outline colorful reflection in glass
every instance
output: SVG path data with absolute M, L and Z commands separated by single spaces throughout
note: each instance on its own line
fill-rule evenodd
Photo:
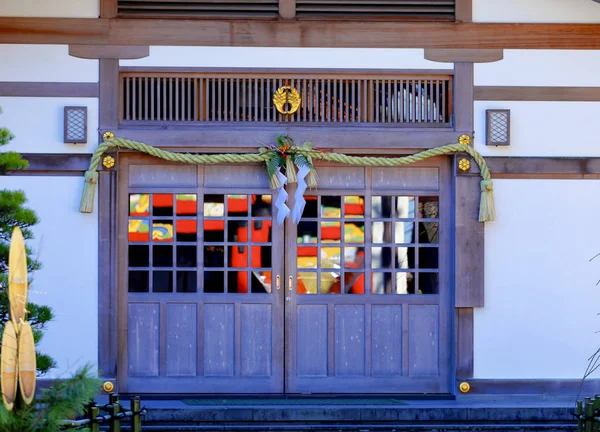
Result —
M 130 194 L 129 199 L 129 216 L 149 216 L 150 204 L 150 194 Z
M 162 222 L 158 221 L 153 223 L 152 228 L 152 242 L 169 242 L 173 241 L 173 226 L 172 222 L 168 222 L 166 221 Z
M 176 197 L 176 214 L 179 216 L 195 216 L 197 213 L 197 199 L 195 194 L 177 194 Z
M 149 221 L 146 219 L 130 219 L 128 227 L 128 236 L 129 242 L 148 242 L 150 229 L 149 228 Z

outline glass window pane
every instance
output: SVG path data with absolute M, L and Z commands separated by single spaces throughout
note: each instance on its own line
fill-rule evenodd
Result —
M 197 219 L 180 219 L 176 221 L 176 241 L 181 242 L 197 242 Z
M 267 268 L 271 267 L 272 263 L 272 248 L 269 246 L 251 246 L 251 268 Z
M 229 220 L 228 223 L 228 242 L 248 242 L 249 238 L 248 237 L 248 222 L 245 220 Z
M 420 247 L 419 250 L 419 268 L 424 269 L 438 269 L 438 248 L 434 247 Z
M 204 195 L 204 217 L 224 217 L 224 195 Z
M 415 197 L 398 196 L 395 200 L 396 201 L 395 208 L 395 218 L 415 218 Z
M 248 268 L 248 247 L 239 245 L 241 246 L 228 246 L 228 267 L 233 268 Z
M 176 275 L 177 279 L 176 288 L 177 292 L 184 293 L 191 293 L 197 291 L 197 271 L 177 271 Z
M 150 194 L 129 194 L 129 216 L 149 216 L 150 198 Z
M 439 273 L 435 273 L 419 272 L 419 294 L 439 294 Z
M 344 265 L 346 268 L 363 269 L 365 265 L 365 255 L 364 248 L 360 247 L 344 247 Z
M 153 267 L 173 267 L 173 247 L 171 246 L 158 245 L 154 245 L 152 249 L 153 249 Z
M 415 224 L 412 222 L 396 222 L 395 225 L 395 234 L 394 232 L 395 243 L 403 243 L 405 244 L 414 243 L 414 230 Z
M 176 252 L 177 254 L 177 267 L 197 267 L 197 247 L 192 245 L 188 246 L 185 246 L 177 246 Z
M 173 292 L 173 271 L 164 271 L 152 271 L 153 283 L 153 292 Z
M 206 293 L 224 293 L 224 271 L 204 271 L 203 274 L 204 280 L 203 291 Z
M 372 243 L 391 243 L 392 237 L 392 222 L 372 222 Z
M 419 242 L 423 244 L 437 244 L 439 240 L 439 227 L 438 222 L 420 222 L 419 225 Z
M 224 220 L 210 220 L 204 219 L 204 242 L 223 242 L 225 238 L 224 235 L 224 228 L 225 224 Z
M 350 223 L 344 223 L 344 241 L 347 243 L 352 243 L 363 244 L 365 240 L 365 226 L 364 222 L 354 222 Z
M 344 196 L 344 214 L 345 218 L 364 218 L 365 210 L 364 197 L 360 196 Z
M 371 214 L 373 218 L 391 218 L 393 203 L 393 197 L 385 196 L 373 196 L 371 202 L 372 207 Z
M 297 294 L 317 294 L 317 272 L 297 272 Z M 282 280 L 282 289 L 284 289 L 283 282 Z
M 340 268 L 341 264 L 341 257 L 340 255 L 341 251 L 339 247 L 321 247 L 320 260 L 321 268 Z
M 321 196 L 321 218 L 341 218 L 341 196 Z
M 387 272 L 374 272 L 372 275 L 372 294 L 392 294 L 392 274 Z
M 153 242 L 173 242 L 173 222 L 165 220 L 155 220 L 152 225 L 152 236 Z
M 439 197 L 419 197 L 419 204 L 418 209 L 420 218 L 439 218 Z
M 227 213 L 230 216 L 248 216 L 248 195 L 227 195 L 227 202 L 228 206 Z
M 310 222 L 302 221 L 298 223 L 297 232 L 297 243 L 317 243 L 318 237 L 318 229 L 317 222 Z
M 128 225 L 128 238 L 129 242 L 149 242 L 150 237 L 150 233 L 149 222 L 147 219 L 130 219 Z
M 176 194 L 176 214 L 179 216 L 197 216 L 197 196 L 194 194 Z
M 308 247 L 297 247 L 297 268 L 312 268 L 317 269 L 317 262 L 318 248 L 315 246 Z
M 250 237 L 250 240 L 255 243 L 267 243 L 271 241 L 271 234 L 272 220 L 255 220 L 251 222 L 252 230 Z
M 344 294 L 365 294 L 365 282 L 364 273 L 360 272 L 348 272 L 344 274 L 344 282 L 345 280 L 344 289 Z
M 415 269 L 415 247 L 397 247 L 396 250 L 396 268 L 401 269 Z
M 371 253 L 372 269 L 383 269 L 392 268 L 392 247 L 372 247 Z
M 254 271 L 250 273 L 251 293 L 272 293 L 272 273 L 269 271 Z
M 322 221 L 321 224 L 321 242 L 332 242 L 339 243 L 341 240 L 341 222 L 337 221 Z
M 204 246 L 204 267 L 224 267 L 224 246 Z
M 396 272 L 396 294 L 415 294 L 415 282 L 416 280 L 415 273 L 411 272 Z
M 173 194 L 152 194 L 152 208 L 153 216 L 167 216 L 165 217 L 173 216 Z
M 305 195 L 304 198 L 306 202 L 305 206 L 303 211 L 302 218 L 318 218 L 318 197 L 314 195 Z
M 145 245 L 129 245 L 128 250 L 128 255 L 129 267 L 149 267 L 149 246 Z
M 252 205 L 252 216 L 256 216 L 269 217 L 272 215 L 272 195 L 251 195 Z
M 132 270 L 128 272 L 128 291 L 133 293 L 138 292 L 149 292 L 149 271 L 144 271 Z
M 247 271 L 228 271 L 228 293 L 242 293 L 244 294 L 249 292 L 249 275 Z
M 330 271 L 322 271 L 320 281 L 320 294 L 341 294 L 342 285 L 339 272 L 328 270 Z

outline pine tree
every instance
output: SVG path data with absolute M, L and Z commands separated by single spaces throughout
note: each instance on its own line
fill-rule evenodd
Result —
M 0 190 L 0 338 L 5 324 L 10 318 L 9 314 L 8 287 L 8 265 L 9 245 L 13 227 L 18 226 L 22 231 L 25 239 L 33 239 L 33 234 L 31 228 L 40 221 L 34 211 L 26 207 L 26 197 L 23 191 L 16 191 Z M 48 322 L 53 319 L 53 311 L 48 307 L 28 302 L 27 308 L 29 321 L 34 331 L 34 339 L 37 344 L 42 337 L 43 331 L 46 327 Z M 16 152 L 0 152 L 0 175 L 4 175 L 8 172 L 26 168 L 29 164 Z M 37 362 L 38 374 L 42 375 L 55 366 L 54 360 L 49 356 L 38 351 L 37 356 Z M 14 135 L 6 128 L 0 126 L 0 147 L 4 146 L 14 139 Z M 40 263 L 34 258 L 32 249 L 27 248 L 28 269 L 30 273 L 40 268 Z

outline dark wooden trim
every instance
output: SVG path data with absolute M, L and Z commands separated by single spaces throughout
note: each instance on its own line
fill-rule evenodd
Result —
M 600 379 L 586 379 L 583 384 L 581 379 L 476 379 L 466 380 L 471 386 L 469 394 L 507 394 L 511 395 L 526 394 L 562 396 L 571 396 L 575 402 L 576 396 L 583 397 L 598 394 L 600 393 Z M 461 383 L 457 380 L 457 386 Z
M 475 86 L 474 99 L 481 101 L 573 101 L 596 102 L 600 102 L 600 87 L 549 87 L 505 86 Z
M 286 74 L 295 74 L 308 75 L 312 74 L 321 75 L 362 75 L 371 76 L 394 75 L 429 75 L 433 76 L 446 75 L 454 75 L 454 69 L 354 69 L 332 68 L 235 68 L 187 67 L 158 67 L 136 66 L 127 66 L 119 68 L 121 72 L 126 73 L 130 72 L 137 73 L 201 73 L 237 75 L 242 74 L 260 75 L 271 74 L 275 75 Z
M 22 157 L 29 162 L 29 167 L 23 170 L 10 172 L 10 175 L 23 175 L 27 176 L 38 175 L 69 175 L 76 176 L 83 175 L 89 166 L 91 157 L 91 154 L 85 153 L 75 153 L 61 154 L 55 153 L 47 154 L 41 153 L 23 153 Z
M 282 125 L 254 125 L 250 126 L 240 125 L 204 125 L 185 127 L 126 127 L 122 125 L 120 129 L 111 131 L 118 137 L 130 139 L 165 148 L 180 149 L 196 149 L 196 151 L 219 152 L 239 152 L 254 151 L 265 144 L 274 142 L 277 136 L 286 133 L 299 143 L 310 141 L 317 147 L 351 152 L 392 153 L 405 149 L 404 153 L 410 153 L 416 150 L 457 142 L 458 138 L 462 132 L 446 128 L 437 130 L 427 129 L 405 129 L 377 127 L 311 127 Z
M 456 308 L 456 322 L 455 326 L 456 336 L 456 379 L 465 379 L 473 377 L 474 367 L 474 312 L 473 308 Z
M 116 251 L 117 239 L 117 213 L 116 209 L 117 197 L 117 174 L 115 170 L 104 170 L 99 173 L 98 192 L 98 212 L 99 232 L 98 253 L 99 259 L 98 290 L 99 338 L 98 361 L 99 369 L 104 376 L 116 378 L 117 374 L 117 297 L 118 293 L 117 274 L 117 255 Z
M 292 19 L 296 17 L 296 0 L 279 0 L 279 16 L 283 19 Z
M 484 224 L 479 222 L 480 177 L 455 176 L 455 308 L 463 308 L 484 307 Z M 457 156 L 454 161 L 456 167 L 458 158 Z
M 99 76 L 99 89 L 100 93 L 99 106 L 99 128 L 109 130 L 113 130 L 118 127 L 119 117 L 119 60 L 115 59 L 100 59 L 99 62 L 100 71 Z
M 74 57 L 86 59 L 141 59 L 149 56 L 149 46 L 134 46 L 92 45 L 69 45 L 69 55 Z
M 309 47 L 370 48 L 456 48 L 491 49 L 600 49 L 600 24 L 525 24 L 503 23 L 409 23 L 382 21 L 342 21 L 230 20 L 105 19 L 67 18 L 25 18 L 1 17 L 0 22 L 0 43 L 37 44 L 47 44 L 201 46 Z
M 425 59 L 432 61 L 449 63 L 460 62 L 487 63 L 499 61 L 503 59 L 504 55 L 504 51 L 501 49 L 425 49 L 424 55 Z
M 98 97 L 98 83 L 82 83 L 60 82 L 0 82 L 0 97 Z
M 600 178 L 600 158 L 574 157 L 570 158 L 550 157 L 485 157 L 486 162 L 491 172 L 492 178 L 549 179 L 595 179 Z M 457 169 L 457 176 L 479 176 L 479 167 L 472 161 L 470 170 L 466 172 Z
M 474 106 L 473 99 L 474 77 L 474 67 L 473 63 L 461 62 L 456 62 L 455 66 L 454 87 L 452 92 L 454 99 L 454 105 L 453 110 L 455 129 L 469 131 L 468 134 L 472 136 L 474 129 Z
M 455 18 L 456 22 L 471 23 L 473 18 L 473 0 L 456 0 L 455 5 Z
M 118 0 L 100 0 L 100 18 L 116 18 L 118 11 Z

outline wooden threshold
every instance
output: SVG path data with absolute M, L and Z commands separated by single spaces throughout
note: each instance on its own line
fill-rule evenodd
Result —
M 523 24 L 501 23 L 412 23 L 377 21 L 316 21 L 202 20 L 49 18 L 25 18 L 1 17 L 0 22 L 0 43 L 31 44 L 56 44 L 164 46 L 212 46 L 378 48 L 509 49 L 600 49 L 600 24 Z

